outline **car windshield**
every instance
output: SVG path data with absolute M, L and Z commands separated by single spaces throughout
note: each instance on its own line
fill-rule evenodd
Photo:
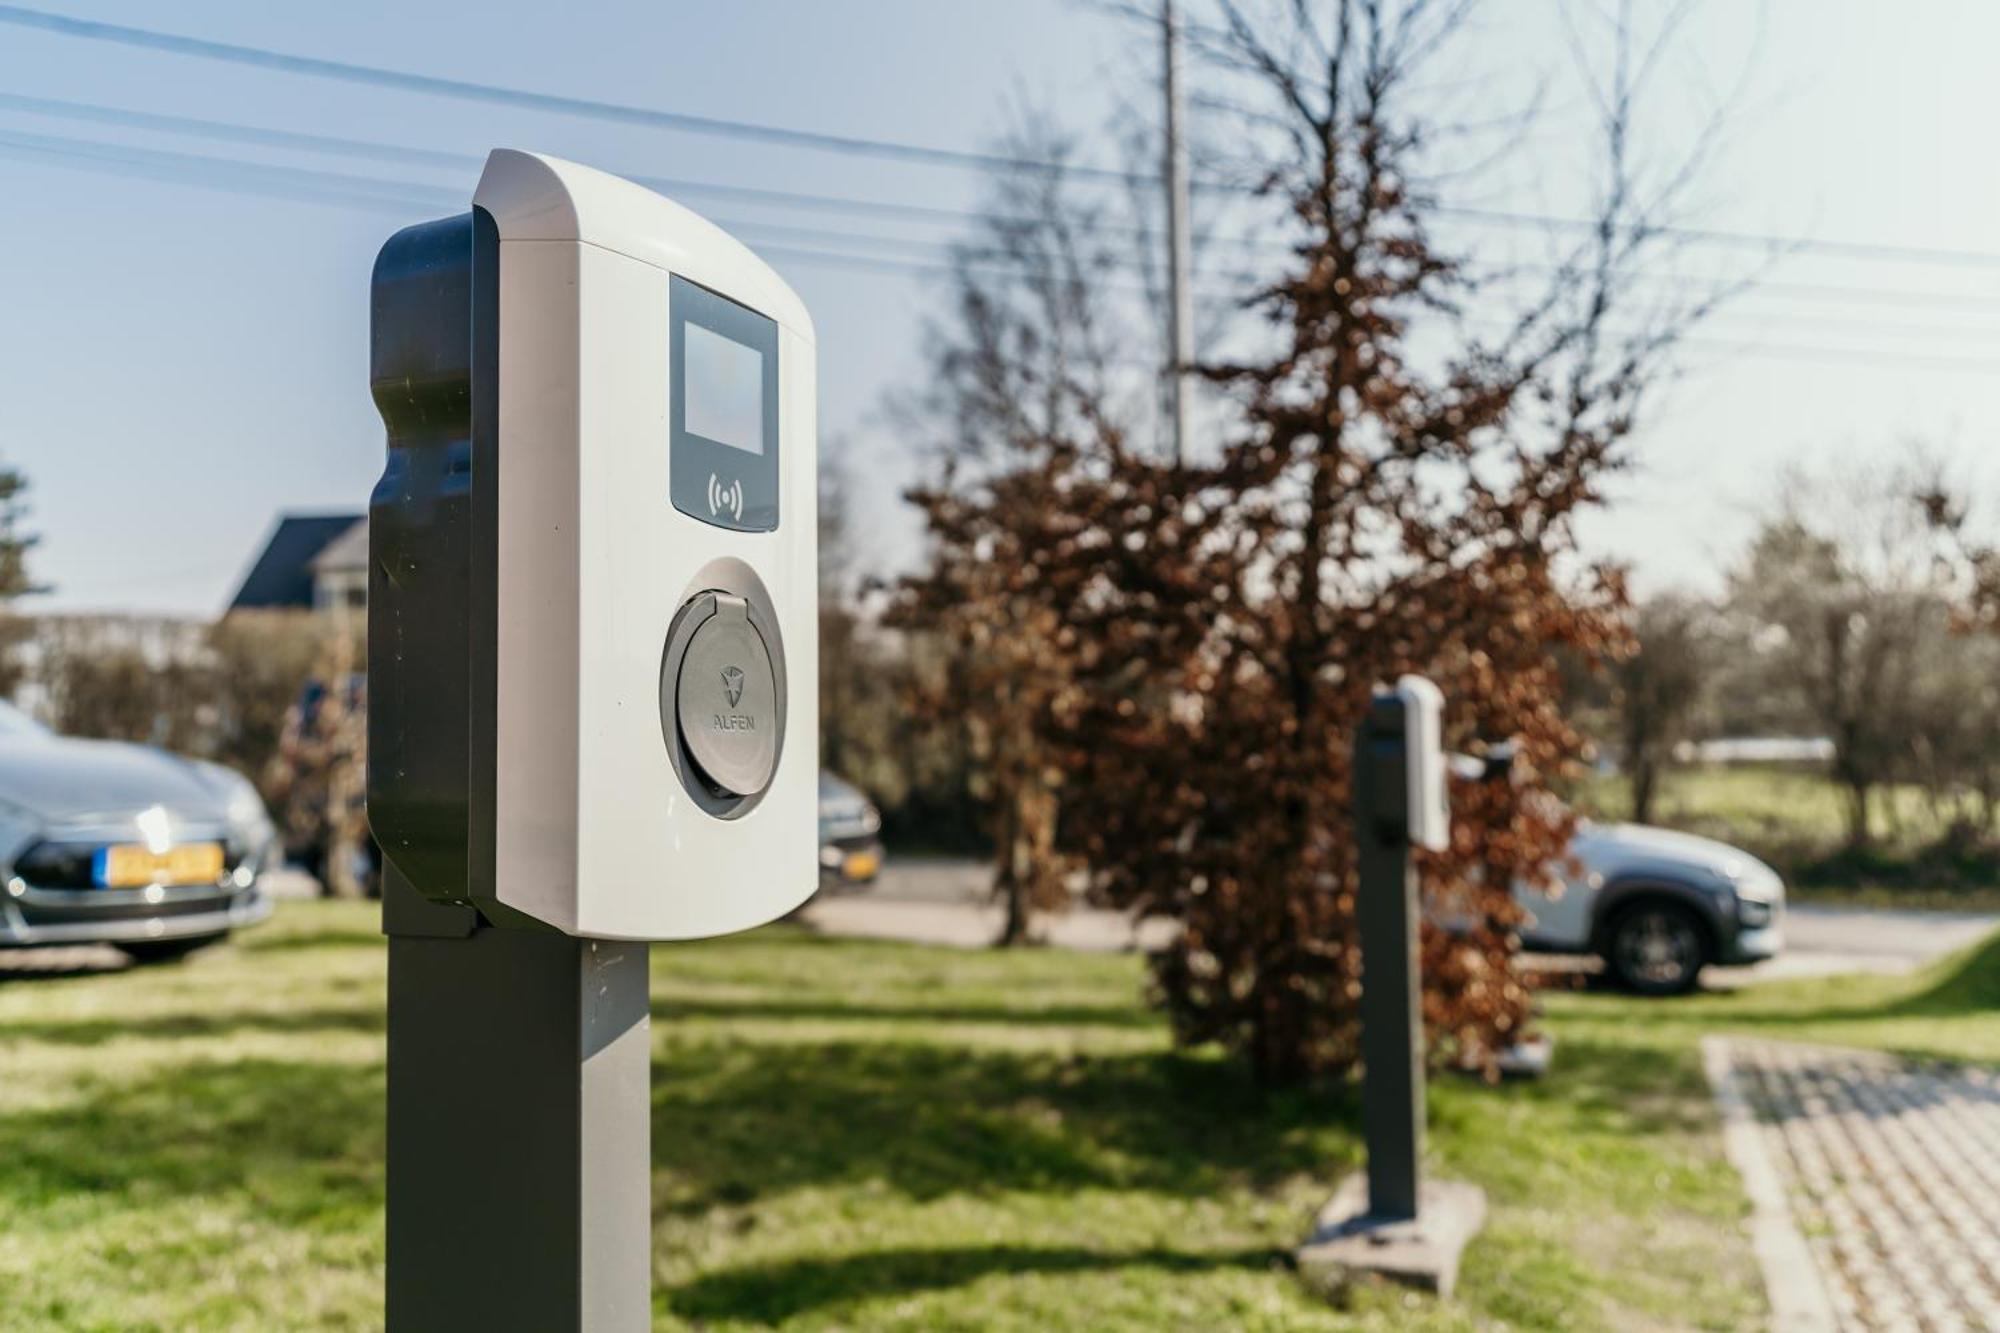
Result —
M 11 703 L 0 701 L 0 740 L 19 738 L 45 737 L 50 734 L 49 730 Z

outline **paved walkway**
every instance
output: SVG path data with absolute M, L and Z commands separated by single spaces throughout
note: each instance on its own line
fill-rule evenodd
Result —
M 1864 972 L 1904 973 L 1980 939 L 2000 925 L 1999 914 L 1846 909 L 1793 905 L 1786 914 L 1787 949 L 1776 959 L 1750 967 L 1709 967 L 1703 984 L 1720 990 L 1778 978 Z M 974 947 L 989 944 L 999 932 L 1004 914 L 991 898 L 992 869 L 984 862 L 962 858 L 892 854 L 877 883 L 864 889 L 824 894 L 808 908 L 807 919 L 830 933 Z M 1171 935 L 1170 923 L 1150 922 L 1136 935 L 1123 914 L 1080 908 L 1036 921 L 1035 932 L 1058 947 L 1103 951 L 1153 947 Z M 1535 966 L 1553 971 L 1595 967 L 1586 961 L 1536 956 Z
M 1743 1173 L 1756 1210 L 1752 1234 L 1771 1289 L 1775 1327 L 1783 1330 L 2000 1330 L 2000 1076 L 1907 1062 L 1878 1054 L 1762 1041 L 1711 1039 L 1705 1045 L 1732 1159 Z

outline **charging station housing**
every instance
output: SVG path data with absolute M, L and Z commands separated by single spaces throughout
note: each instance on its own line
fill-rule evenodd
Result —
M 386 858 L 425 899 L 474 906 L 487 921 L 610 941 L 720 936 L 779 917 L 817 885 L 817 645 L 815 335 L 804 305 L 766 264 L 715 225 L 630 181 L 545 156 L 499 149 L 490 156 L 468 214 L 406 229 L 385 245 L 375 271 L 373 393 L 389 431 L 389 460 L 371 502 L 369 815 Z

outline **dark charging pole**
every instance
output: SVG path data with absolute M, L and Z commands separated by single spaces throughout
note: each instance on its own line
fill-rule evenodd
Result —
M 1451 845 L 1442 738 L 1443 698 L 1435 685 L 1422 677 L 1405 676 L 1392 691 L 1377 692 L 1358 730 L 1353 757 L 1353 814 L 1358 876 L 1356 913 L 1361 945 L 1363 1109 L 1367 1161 L 1365 1175 L 1347 1177 L 1319 1213 L 1313 1231 L 1294 1254 L 1299 1270 L 1309 1281 L 1336 1292 L 1361 1274 L 1386 1277 L 1450 1296 L 1463 1250 L 1486 1214 L 1484 1194 L 1474 1185 L 1425 1179 L 1422 1171 L 1425 1131 L 1425 1045 L 1421 1006 L 1419 894 L 1410 849 L 1443 850 Z
M 642 1330 L 650 1326 L 650 1060 L 647 943 L 597 941 L 480 925 L 473 910 L 424 902 L 391 869 L 385 877 L 384 923 L 389 939 L 387 1327 L 412 1333 L 508 1330 Z
M 1424 1135 L 1425 1086 L 1418 949 L 1419 916 L 1417 887 L 1410 859 L 1406 702 L 1396 694 L 1377 694 L 1358 735 L 1354 759 L 1354 817 L 1359 876 L 1357 907 L 1364 973 L 1362 997 L 1362 1050 L 1365 1067 L 1364 1099 L 1369 1213 L 1384 1219 L 1415 1219 L 1418 1214 Z
M 470 650 L 494 610 L 482 592 L 480 532 L 491 528 L 492 430 L 493 330 L 494 238 L 474 213 L 406 229 L 385 245 L 373 276 L 371 388 L 389 435 L 390 463 L 371 501 L 371 819 L 385 848 L 383 930 L 389 936 L 386 1326 L 399 1333 L 517 1330 L 642 1330 L 650 1325 L 650 1183 L 648 945 L 576 938 L 544 929 L 499 927 L 469 903 L 491 860 L 477 831 L 489 821 L 493 773 L 484 700 L 491 699 L 491 656 Z

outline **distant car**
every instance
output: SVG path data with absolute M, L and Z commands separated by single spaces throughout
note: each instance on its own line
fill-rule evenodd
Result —
M 111 943 L 141 962 L 178 957 L 267 917 L 272 909 L 258 882 L 276 845 L 276 832 L 253 785 L 230 769 L 141 745 L 60 737 L 5 702 L 0 704 L 0 940 L 0 946 L 24 947 L 88 943 Z
M 1517 884 L 1514 897 L 1533 917 L 1523 933 L 1526 946 L 1537 951 L 1601 955 L 1612 978 L 1635 992 L 1650 995 L 1681 994 L 1693 988 L 1707 963 L 1746 964 L 1774 957 L 1783 947 L 1784 883 L 1775 871 L 1742 850 L 1702 837 L 1644 826 L 1585 823 L 1580 826 L 1568 849 L 1574 865 L 1557 864 L 1564 885 L 1557 896 Z
M 818 811 L 822 884 L 830 885 L 862 885 L 873 882 L 881 867 L 883 851 L 879 836 L 881 821 L 879 811 L 860 790 L 831 773 L 822 771 L 819 780 Z

